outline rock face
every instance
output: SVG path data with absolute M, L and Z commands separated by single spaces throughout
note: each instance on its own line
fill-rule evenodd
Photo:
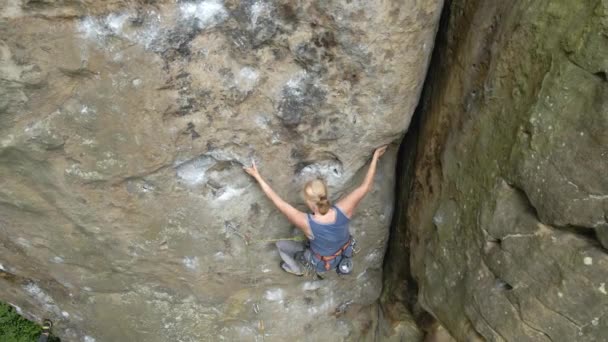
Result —
M 375 302 L 381 288 L 381 268 L 392 210 L 394 149 L 381 161 L 374 191 L 366 198 L 351 227 L 361 246 L 354 275 L 346 278 L 329 275 L 324 281 L 290 277 L 278 270 L 279 258 L 270 239 L 292 237 L 292 229 L 240 167 L 255 158 L 262 173 L 283 197 L 302 208 L 300 186 L 311 177 L 324 176 L 335 199 L 359 182 L 373 148 L 399 139 L 406 129 L 417 102 L 433 42 L 442 1 L 206 1 L 89 1 L 5 0 L 0 3 L 0 283 L 0 297 L 34 320 L 49 317 L 55 321 L 58 335 L 68 341 L 175 341 L 236 340 L 241 341 L 330 340 L 372 338 L 375 312 L 365 309 L 347 319 L 341 313 Z M 567 210 L 545 210 L 542 215 L 561 224 L 583 224 L 600 218 L 589 211 L 583 222 L 570 222 Z M 580 194 L 601 195 L 600 182 L 579 187 Z M 593 85 L 602 81 L 571 68 L 570 72 Z M 522 154 L 522 161 L 532 166 L 541 159 Z M 589 204 L 600 206 L 602 200 L 589 197 Z M 562 74 L 557 63 L 553 70 L 555 78 Z M 582 140 L 594 143 L 591 131 Z M 580 153 L 560 157 L 583 158 Z
M 418 289 L 416 310 L 423 309 L 430 313 L 460 341 L 603 341 L 608 335 L 608 254 L 608 183 L 605 175 L 608 168 L 608 58 L 608 1 L 511 1 L 495 2 L 462 0 L 449 2 L 431 67 L 429 86 L 422 100 L 419 138 L 409 191 L 398 196 L 406 211 L 400 214 L 399 236 L 406 237 L 395 244 L 411 252 L 411 265 L 394 256 L 389 264 L 392 270 L 411 271 L 414 281 L 408 289 Z M 406 289 L 395 284 L 385 298 L 413 299 L 405 295 Z

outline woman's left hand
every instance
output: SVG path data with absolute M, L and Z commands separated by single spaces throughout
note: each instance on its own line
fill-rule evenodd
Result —
M 258 171 L 254 160 L 252 160 L 252 166 L 248 167 L 243 167 L 244 170 L 250 175 L 257 179 L 260 176 Z
M 373 159 L 378 160 L 386 151 L 388 147 L 388 145 L 385 145 L 380 147 L 375 150 L 373 155 Z

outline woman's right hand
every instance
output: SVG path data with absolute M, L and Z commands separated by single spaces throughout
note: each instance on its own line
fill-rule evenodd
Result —
M 388 145 L 385 145 L 380 147 L 375 150 L 373 155 L 373 159 L 378 160 L 386 151 L 388 147 Z
M 244 171 L 256 179 L 258 179 L 259 175 L 259 173 L 258 171 L 254 160 L 252 160 L 252 166 L 248 167 L 243 167 Z

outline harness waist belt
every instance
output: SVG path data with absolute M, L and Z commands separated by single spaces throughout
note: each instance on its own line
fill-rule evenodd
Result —
M 351 242 L 351 238 L 349 238 L 349 240 L 336 252 L 332 255 L 328 256 L 323 256 L 311 249 L 314 254 L 319 260 L 324 261 L 324 266 L 326 271 L 330 270 L 330 266 L 329 262 L 342 254 L 349 246 Z

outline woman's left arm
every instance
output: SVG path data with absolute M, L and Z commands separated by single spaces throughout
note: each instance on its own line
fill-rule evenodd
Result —
M 298 210 L 282 199 L 260 175 L 254 161 L 251 167 L 244 167 L 244 170 L 249 174 L 254 177 L 259 184 L 261 188 L 266 195 L 281 212 L 287 217 L 289 221 L 304 232 L 306 236 L 310 238 L 312 236 L 307 219 L 306 214 Z

